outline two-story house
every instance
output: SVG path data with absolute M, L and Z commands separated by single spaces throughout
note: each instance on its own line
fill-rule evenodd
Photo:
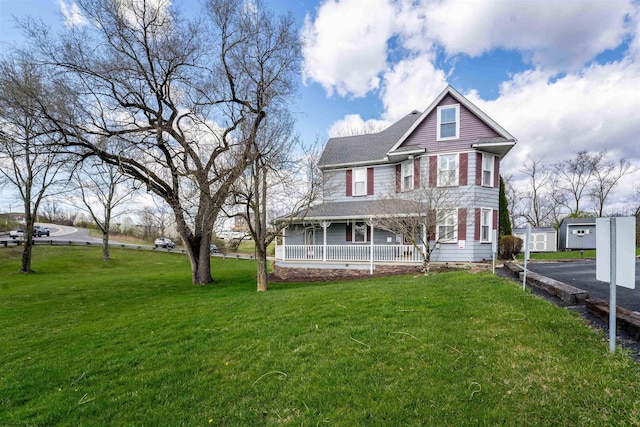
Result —
M 374 270 L 376 265 L 400 263 L 420 264 L 421 258 L 404 237 L 379 226 L 383 213 L 378 211 L 381 200 L 395 197 L 399 200 L 414 196 L 427 188 L 446 189 L 459 200 L 456 208 L 447 207 L 447 214 L 440 216 L 431 242 L 433 246 L 431 261 L 470 262 L 491 259 L 493 232 L 498 225 L 499 181 L 500 161 L 517 142 L 514 137 L 452 87 L 448 85 L 424 112 L 413 111 L 381 132 L 329 139 L 319 162 L 324 181 L 323 202 L 310 208 L 305 216 L 286 228 L 282 240 L 276 249 L 276 268 L 336 268 Z

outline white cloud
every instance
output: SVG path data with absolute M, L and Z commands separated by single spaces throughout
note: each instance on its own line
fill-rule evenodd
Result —
M 86 18 L 82 13 L 78 5 L 74 2 L 68 3 L 64 0 L 58 0 L 58 4 L 61 12 L 64 18 L 64 22 L 66 27 L 82 26 L 86 25 L 88 22 Z
M 429 37 L 439 41 L 450 55 L 461 53 L 477 56 L 497 48 L 512 49 L 523 53 L 536 67 L 552 69 L 557 72 L 576 70 L 605 50 L 616 48 L 628 34 L 628 30 L 624 24 L 626 16 L 634 11 L 630 0 L 616 0 L 608 1 L 594 0 L 572 1 L 540 0 L 527 2 L 495 0 L 487 1 L 451 0 L 424 6 Z
M 423 111 L 446 86 L 446 76 L 442 70 L 436 69 L 426 55 L 397 62 L 383 77 L 383 89 L 381 93 L 381 99 L 385 108 L 384 118 L 394 121 L 416 109 Z
M 395 10 L 388 0 L 328 0 L 319 7 L 314 21 L 307 15 L 302 32 L 304 60 L 303 75 L 305 81 L 311 79 L 321 84 L 330 95 L 335 91 L 341 96 L 352 95 L 358 97 L 363 96 L 379 87 L 379 74 L 387 68 L 387 43 L 393 32 Z
M 378 132 L 389 126 L 391 122 L 373 119 L 365 120 L 358 114 L 349 114 L 342 119 L 333 123 L 328 132 L 329 137 L 336 137 L 356 135 L 366 133 L 371 133 Z
M 366 68 L 358 60 L 350 62 L 352 51 L 342 52 L 337 43 L 322 51 L 325 56 L 316 56 L 315 74 L 306 74 L 307 79 L 318 81 L 331 93 L 360 96 L 374 89 L 384 109 L 381 119 L 394 121 L 414 109 L 424 109 L 445 86 L 449 76 L 435 65 L 437 50 L 452 61 L 460 54 L 472 56 L 488 54 L 497 48 L 512 51 L 533 65 L 529 70 L 513 75 L 501 85 L 498 99 L 485 102 L 475 90 L 465 95 L 519 140 L 518 144 L 505 159 L 502 170 L 507 173 L 517 173 L 528 156 L 552 162 L 567 158 L 580 150 L 599 151 L 606 149 L 617 158 L 626 158 L 640 168 L 640 121 L 635 119 L 635 112 L 640 110 L 640 96 L 636 93 L 640 85 L 640 3 L 625 0 L 601 1 L 557 1 L 545 0 L 534 2 L 494 0 L 482 1 L 450 0 L 430 3 L 411 0 L 397 0 L 394 27 L 385 26 L 385 40 L 376 37 L 370 46 L 363 46 L 364 52 L 380 61 L 376 66 Z M 620 49 L 625 40 L 630 44 L 622 59 L 602 64 L 591 62 L 606 50 Z M 638 179 L 638 173 L 622 181 L 616 193 L 617 202 L 627 199 Z M 350 115 L 333 126 L 362 126 L 365 122 L 359 115 Z M 330 0 L 335 16 L 346 16 L 344 7 L 354 2 Z M 308 21 L 308 27 L 317 31 L 316 40 L 324 40 L 324 26 L 317 25 L 321 14 L 319 10 L 317 22 Z M 360 77 L 357 85 L 351 73 L 343 73 L 337 63 L 354 67 Z M 368 11 L 361 17 L 374 23 L 380 20 Z M 355 41 L 347 31 L 340 38 Z M 386 49 L 386 64 L 382 65 L 383 54 L 379 49 Z M 341 26 L 345 19 L 338 19 L 336 26 Z

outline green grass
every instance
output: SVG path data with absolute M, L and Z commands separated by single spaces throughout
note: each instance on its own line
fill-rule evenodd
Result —
M 596 250 L 584 250 L 582 254 L 580 250 L 572 250 L 570 251 L 564 251 L 540 253 L 530 253 L 530 259 L 541 260 L 548 260 L 571 259 L 596 259 Z M 520 253 L 517 258 L 523 261 L 524 257 L 524 253 Z M 636 250 L 636 256 L 640 256 L 640 246 Z
M 216 283 L 205 287 L 191 286 L 187 258 L 174 254 L 115 250 L 111 262 L 103 262 L 98 248 L 35 247 L 34 275 L 18 275 L 19 252 L 12 248 L 0 250 L 0 424 L 16 425 L 121 426 L 185 426 L 336 425 L 342 426 L 449 425 L 640 425 L 640 366 L 622 350 L 611 356 L 603 333 L 589 329 L 578 316 L 525 292 L 515 283 L 486 274 L 455 272 L 423 277 L 408 276 L 324 284 L 272 284 L 269 293 L 255 293 L 254 261 L 211 259 Z

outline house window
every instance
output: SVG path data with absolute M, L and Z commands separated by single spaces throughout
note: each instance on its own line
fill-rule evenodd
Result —
M 353 227 L 353 237 L 352 241 L 357 243 L 359 242 L 361 243 L 366 242 L 366 235 L 367 237 L 366 229 L 367 227 L 365 223 L 355 223 Z
M 457 225 L 458 221 L 457 214 L 457 210 L 449 210 L 441 212 L 440 217 L 438 221 L 437 234 L 437 241 L 442 242 L 453 242 L 457 241 Z
M 366 168 L 353 169 L 353 190 L 354 188 L 353 195 L 356 196 L 363 196 L 367 194 L 367 172 Z
M 482 186 L 486 186 L 491 187 L 493 186 L 494 156 L 490 155 L 484 154 L 482 156 Z
M 438 107 L 437 112 L 437 139 L 442 140 L 455 139 L 459 138 L 459 104 L 454 105 L 450 105 Z
M 484 207 L 481 211 L 481 242 L 491 242 L 491 235 L 490 231 L 492 228 L 492 209 L 484 209 Z
M 438 186 L 458 186 L 458 154 L 451 154 L 449 155 L 440 155 L 438 158 Z
M 402 163 L 402 191 L 407 191 L 413 189 L 414 175 L 414 165 L 412 160 Z

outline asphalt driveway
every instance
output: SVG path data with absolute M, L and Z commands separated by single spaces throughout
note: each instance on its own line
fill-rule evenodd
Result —
M 595 280 L 596 274 L 596 260 L 571 260 L 573 261 L 555 262 L 528 262 L 528 269 L 532 271 L 579 288 L 588 291 L 591 298 L 598 298 L 609 302 L 609 284 Z M 629 289 L 618 286 L 616 295 L 617 305 L 631 310 L 640 312 L 640 259 L 636 259 L 636 285 L 635 289 Z

